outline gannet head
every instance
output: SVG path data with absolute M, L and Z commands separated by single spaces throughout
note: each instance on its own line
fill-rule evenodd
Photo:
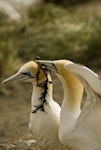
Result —
M 40 83 L 39 84 L 46 80 L 45 72 L 44 71 L 38 63 L 33 61 L 30 61 L 28 62 L 21 67 L 18 72 L 2 82 L 2 84 L 11 83 L 9 82 L 18 81 L 32 82 L 34 84 Z

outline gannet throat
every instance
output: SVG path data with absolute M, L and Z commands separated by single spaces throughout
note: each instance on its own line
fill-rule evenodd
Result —
M 38 82 L 38 78 L 40 77 L 38 77 L 40 73 L 39 69 L 37 75 L 37 85 L 40 89 L 41 87 L 41 90 L 43 90 L 40 97 L 39 98 L 39 99 L 41 102 L 39 105 L 35 106 L 34 105 L 35 109 L 31 111 L 33 112 L 31 113 L 35 113 L 39 110 L 43 111 L 44 112 L 45 112 L 44 105 L 48 105 L 48 100 L 47 102 L 46 97 L 48 94 L 48 84 L 52 84 L 52 81 L 49 81 L 48 74 L 50 73 L 49 69 L 45 68 L 44 69 L 43 67 L 46 78 L 46 81 L 43 82 L 39 84 Z

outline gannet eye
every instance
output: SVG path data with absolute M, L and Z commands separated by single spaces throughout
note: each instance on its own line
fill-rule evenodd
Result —
M 32 77 L 31 72 L 22 72 L 23 75 Z

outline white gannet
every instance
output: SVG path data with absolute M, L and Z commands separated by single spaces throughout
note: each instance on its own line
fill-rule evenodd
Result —
M 61 142 L 65 145 L 68 145 L 70 149 L 77 150 L 101 150 L 101 81 L 98 76 L 92 71 L 86 67 L 81 65 L 76 64 L 71 61 L 65 60 L 48 61 L 40 60 L 39 62 L 55 72 L 59 77 L 63 85 L 64 93 L 64 97 L 61 109 L 60 119 L 59 138 Z M 86 100 L 81 111 L 80 107 L 83 93 L 83 86 L 86 92 Z
M 60 106 L 53 100 L 52 95 L 52 82 L 49 70 L 48 70 L 45 68 L 42 69 L 39 65 L 39 64 L 33 61 L 30 61 L 22 66 L 16 74 L 10 77 L 3 82 L 3 84 L 9 83 L 13 81 L 20 81 L 31 82 L 33 86 L 33 90 L 31 102 L 31 106 L 30 121 L 29 125 L 30 129 L 33 134 L 34 139 L 35 139 L 42 150 L 68 150 L 68 148 L 63 145 L 59 140 L 58 138 L 58 134 L 60 119 Z

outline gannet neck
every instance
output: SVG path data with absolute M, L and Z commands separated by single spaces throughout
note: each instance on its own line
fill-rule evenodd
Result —
M 76 119 L 79 115 L 81 111 L 80 110 L 81 99 L 82 99 L 83 88 L 80 82 L 73 76 L 68 72 L 66 71 L 65 73 L 65 71 L 60 74 L 60 79 L 62 83 L 64 92 L 64 97 L 61 109 L 61 119 L 60 121 L 63 122 L 65 122 L 61 120 L 64 119 L 66 119 L 66 118 L 63 118 L 66 116 L 69 120 L 68 121 L 68 125 L 70 121 L 71 120 L 74 119 L 72 118 Z M 68 126 L 69 128 L 69 124 Z
M 58 73 L 58 74 L 60 77 L 60 79 L 63 85 L 64 91 L 64 101 L 65 99 L 68 103 L 69 104 L 70 104 L 72 108 L 73 106 L 73 109 L 77 107 L 77 105 L 79 105 L 80 104 L 83 91 L 83 87 L 79 80 L 71 73 L 70 72 L 66 70 L 65 65 L 66 64 L 72 64 L 74 63 L 68 60 L 57 60 L 55 61 L 54 62 L 54 63 L 57 69 Z
M 47 79 L 43 82 L 37 85 L 33 85 L 33 89 L 31 101 L 32 111 L 34 113 L 39 110 L 44 111 L 45 111 L 44 105 L 47 105 L 48 106 L 49 101 L 52 101 L 52 83 L 50 75 L 47 75 Z
M 58 73 L 58 75 L 62 83 L 64 92 L 64 97 L 61 109 L 60 122 L 59 137 L 62 143 L 63 142 L 64 144 L 63 140 L 66 141 L 67 137 L 68 136 L 72 133 L 75 128 L 75 127 L 77 124 L 77 119 L 81 112 L 80 108 L 83 92 L 83 87 L 79 80 L 74 77 L 76 76 L 74 76 L 64 68 L 64 63 L 61 67 L 57 65 Z
M 59 77 L 62 83 L 64 91 L 64 100 L 66 105 L 67 103 L 67 107 L 69 107 L 72 111 L 77 109 L 77 110 L 79 109 L 80 111 L 80 107 L 83 91 L 83 87 L 81 83 L 70 73 L 63 68 L 64 69 L 60 72 L 59 73 Z

